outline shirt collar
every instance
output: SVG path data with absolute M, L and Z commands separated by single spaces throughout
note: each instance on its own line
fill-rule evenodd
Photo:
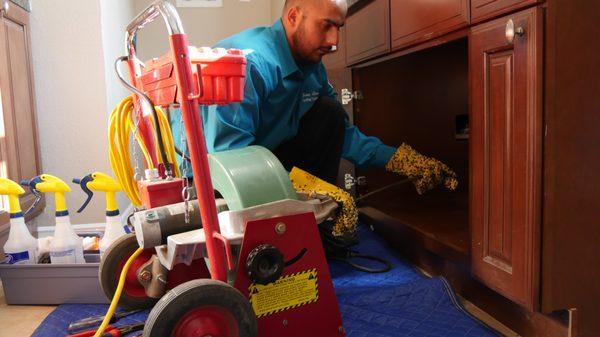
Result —
M 281 19 L 278 19 L 271 27 L 275 37 L 275 42 L 277 54 L 284 77 L 288 76 L 299 71 L 300 70 L 292 54 Z

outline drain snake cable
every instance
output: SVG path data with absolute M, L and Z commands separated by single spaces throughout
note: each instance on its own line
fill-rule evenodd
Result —
M 94 335 L 94 337 L 101 337 L 104 332 L 106 328 L 109 324 L 115 312 L 116 308 L 121 296 L 124 286 L 127 273 L 131 265 L 136 258 L 143 252 L 143 248 L 138 248 L 129 258 L 126 262 L 121 272 L 116 290 L 104 319 Z

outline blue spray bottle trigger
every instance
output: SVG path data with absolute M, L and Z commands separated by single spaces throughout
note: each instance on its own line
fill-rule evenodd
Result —
M 81 213 L 87 206 L 91 200 L 93 196 L 93 191 L 92 191 L 87 187 L 87 183 L 93 181 L 93 179 L 92 174 L 88 174 L 81 179 L 75 178 L 71 181 L 74 183 L 80 185 L 81 189 L 87 194 L 87 198 L 83 204 L 76 212 Z
M 41 200 L 42 199 L 42 195 L 36 187 L 37 184 L 43 182 L 40 176 L 37 176 L 29 180 L 25 179 L 24 179 L 19 182 L 23 186 L 29 187 L 29 189 L 34 196 L 35 196 L 35 199 L 31 206 L 30 206 L 28 210 L 23 213 L 25 216 L 29 214 L 34 210 Z

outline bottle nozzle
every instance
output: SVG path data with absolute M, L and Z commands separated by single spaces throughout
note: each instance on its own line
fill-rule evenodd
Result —
M 82 205 L 76 212 L 81 213 L 87 206 L 91 200 L 93 196 L 93 191 L 88 187 L 88 183 L 93 181 L 93 174 L 88 174 L 81 179 L 75 178 L 72 179 L 72 182 L 79 185 L 82 190 L 86 193 L 87 197 L 83 204 Z

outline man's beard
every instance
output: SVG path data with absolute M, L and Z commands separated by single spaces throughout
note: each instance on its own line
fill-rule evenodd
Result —
M 292 38 L 296 50 L 294 54 L 295 54 L 296 60 L 299 64 L 314 64 L 320 62 L 320 60 L 312 60 L 310 57 L 310 52 L 306 50 L 304 43 L 305 39 L 304 40 L 305 35 L 304 18 L 302 19 L 299 26 L 292 36 Z

